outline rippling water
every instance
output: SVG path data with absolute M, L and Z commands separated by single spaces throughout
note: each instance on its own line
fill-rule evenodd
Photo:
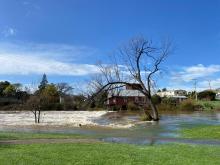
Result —
M 160 122 L 142 122 L 138 124 L 133 127 L 124 129 L 115 129 L 100 127 L 83 127 L 79 128 L 69 127 L 61 126 L 63 127 L 50 127 L 46 126 L 36 127 L 10 127 L 4 128 L 0 127 L 0 131 L 14 131 L 31 132 L 35 132 L 66 133 L 73 133 L 87 135 L 109 142 L 123 143 L 142 144 L 153 144 L 171 142 L 197 143 L 200 144 L 206 143 L 211 144 L 219 144 L 220 146 L 220 141 L 212 141 L 208 142 L 188 140 L 186 139 L 182 139 L 179 137 L 178 130 L 185 128 L 190 128 L 202 125 L 220 125 L 220 112 L 202 112 L 186 113 L 182 112 L 178 113 L 169 113 L 171 112 L 161 114 Z M 117 113 L 113 112 L 99 118 L 93 121 L 101 125 L 107 125 L 117 123 L 124 124 L 133 123 L 137 123 L 140 119 L 140 115 L 136 114 Z

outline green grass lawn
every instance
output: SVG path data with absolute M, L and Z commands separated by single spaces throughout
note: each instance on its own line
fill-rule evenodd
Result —
M 215 165 L 220 164 L 220 147 L 204 145 L 193 145 L 177 144 L 173 144 L 150 146 L 140 146 L 120 144 L 103 143 L 99 143 L 87 144 L 77 143 L 79 144 L 44 144 L 22 145 L 0 145 L 0 164 L 5 165 L 72 165 L 70 164 L 79 165 L 146 165 L 191 165 Z
M 217 126 L 202 126 L 189 129 L 184 129 L 180 131 L 182 136 L 186 138 L 191 138 L 208 139 L 219 139 L 220 141 L 220 127 L 219 125 Z
M 76 138 L 89 138 L 89 137 L 77 134 L 70 134 L 54 133 L 29 133 L 13 132 L 0 132 L 0 140 L 13 140 L 30 139 L 59 139 Z
M 73 165 L 134 165 L 173 165 L 215 165 L 220 164 L 220 146 L 208 145 L 198 145 L 180 144 L 176 143 L 159 145 L 149 146 L 145 145 L 141 146 L 125 144 L 105 143 L 101 142 L 93 143 L 76 143 L 54 144 L 31 144 L 9 145 L 4 145 L 0 143 L 0 165 Z M 21 139 L 49 139 L 84 138 L 90 138 L 82 135 L 72 134 L 60 134 L 56 133 L 52 134 L 44 133 L 27 133 L 5 132 L 0 132 L 0 140 Z M 213 139 L 220 139 L 220 126 L 202 126 L 189 129 L 185 129 L 181 130 L 182 136 L 188 138 Z

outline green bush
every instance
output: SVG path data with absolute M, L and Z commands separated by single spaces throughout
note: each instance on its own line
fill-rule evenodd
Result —
M 198 101 L 197 104 L 202 107 L 202 110 L 219 110 L 220 108 L 220 101 Z
M 192 111 L 196 109 L 196 104 L 194 100 L 189 99 L 182 101 L 179 105 L 179 109 L 185 111 Z
M 176 106 L 177 103 L 175 99 L 167 97 L 166 97 L 162 99 L 161 103 L 166 104 L 172 106 Z
M 214 109 L 213 105 L 209 103 L 205 103 L 203 104 L 205 109 L 209 109 L 210 110 Z
M 176 106 L 177 104 L 175 100 L 171 98 L 165 97 L 166 98 L 162 98 L 161 103 L 157 105 L 158 109 L 158 110 L 163 111 L 176 110 Z
M 129 102 L 127 106 L 127 110 L 132 111 L 140 110 L 140 108 L 132 102 Z
M 156 105 L 160 104 L 162 100 L 160 96 L 155 94 L 155 95 L 152 96 L 152 102 Z
M 140 120 L 141 118 L 141 121 L 150 121 L 152 118 L 148 115 L 144 114 L 146 115 L 141 116 Z

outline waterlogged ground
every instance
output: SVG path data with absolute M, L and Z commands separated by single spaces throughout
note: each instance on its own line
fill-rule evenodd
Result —
M 109 142 L 123 143 L 140 144 L 151 144 L 149 145 L 171 142 L 177 142 L 199 144 L 209 144 L 220 145 L 220 139 L 211 139 L 207 140 L 199 139 L 187 139 L 180 136 L 180 129 L 192 128 L 205 125 L 220 125 L 220 112 L 200 112 L 188 113 L 184 112 L 174 113 L 162 113 L 160 122 L 140 122 L 140 114 L 132 114 L 111 112 L 107 113 L 99 114 L 97 111 L 97 115 L 89 118 L 89 122 L 94 124 L 84 125 L 76 128 L 74 124 L 60 124 L 59 121 L 63 121 L 63 119 L 56 120 L 55 117 L 49 124 L 43 123 L 45 124 L 35 125 L 31 124 L 22 125 L 21 123 L 18 125 L 13 124 L 9 124 L 3 123 L 6 121 L 10 123 L 10 121 L 7 116 L 11 119 L 12 114 L 4 113 L 0 113 L 0 120 L 1 122 L 0 131 L 6 131 L 48 133 L 63 133 L 74 134 L 87 135 L 99 140 Z M 77 116 L 85 119 L 85 115 L 88 115 L 87 112 L 78 112 L 78 116 L 73 114 L 75 112 L 68 112 L 67 115 L 68 121 L 78 121 Z M 23 118 L 19 118 L 12 122 L 20 122 L 20 120 L 26 121 L 27 119 Z M 49 114 L 53 116 L 54 111 Z M 60 115 L 65 116 L 63 112 Z M 61 113 L 61 112 L 55 112 L 57 116 L 57 113 Z M 13 115 L 16 116 L 16 113 Z M 84 114 L 84 118 L 82 117 Z M 115 126 L 115 128 L 111 127 Z M 59 122 L 56 124 L 54 123 Z

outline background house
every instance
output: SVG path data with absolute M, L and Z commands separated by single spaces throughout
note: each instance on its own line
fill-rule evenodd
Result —
M 219 88 L 215 90 L 216 94 L 216 95 L 215 99 L 218 100 L 220 100 L 220 88 Z
M 188 98 L 185 96 L 187 95 L 187 91 L 185 90 L 164 90 L 166 91 L 161 91 L 157 92 L 157 96 L 158 95 L 163 98 L 164 97 L 172 98 L 178 100 L 180 102 Z
M 107 104 L 108 108 L 112 108 L 116 107 L 120 109 L 127 109 L 128 103 L 130 103 L 134 104 L 138 106 L 143 106 L 147 104 L 146 99 L 144 95 L 137 89 L 141 89 L 141 88 L 140 84 L 135 84 L 129 84 L 124 87 L 126 88 L 122 88 L 117 90 L 113 90 L 109 91 L 107 100 Z

